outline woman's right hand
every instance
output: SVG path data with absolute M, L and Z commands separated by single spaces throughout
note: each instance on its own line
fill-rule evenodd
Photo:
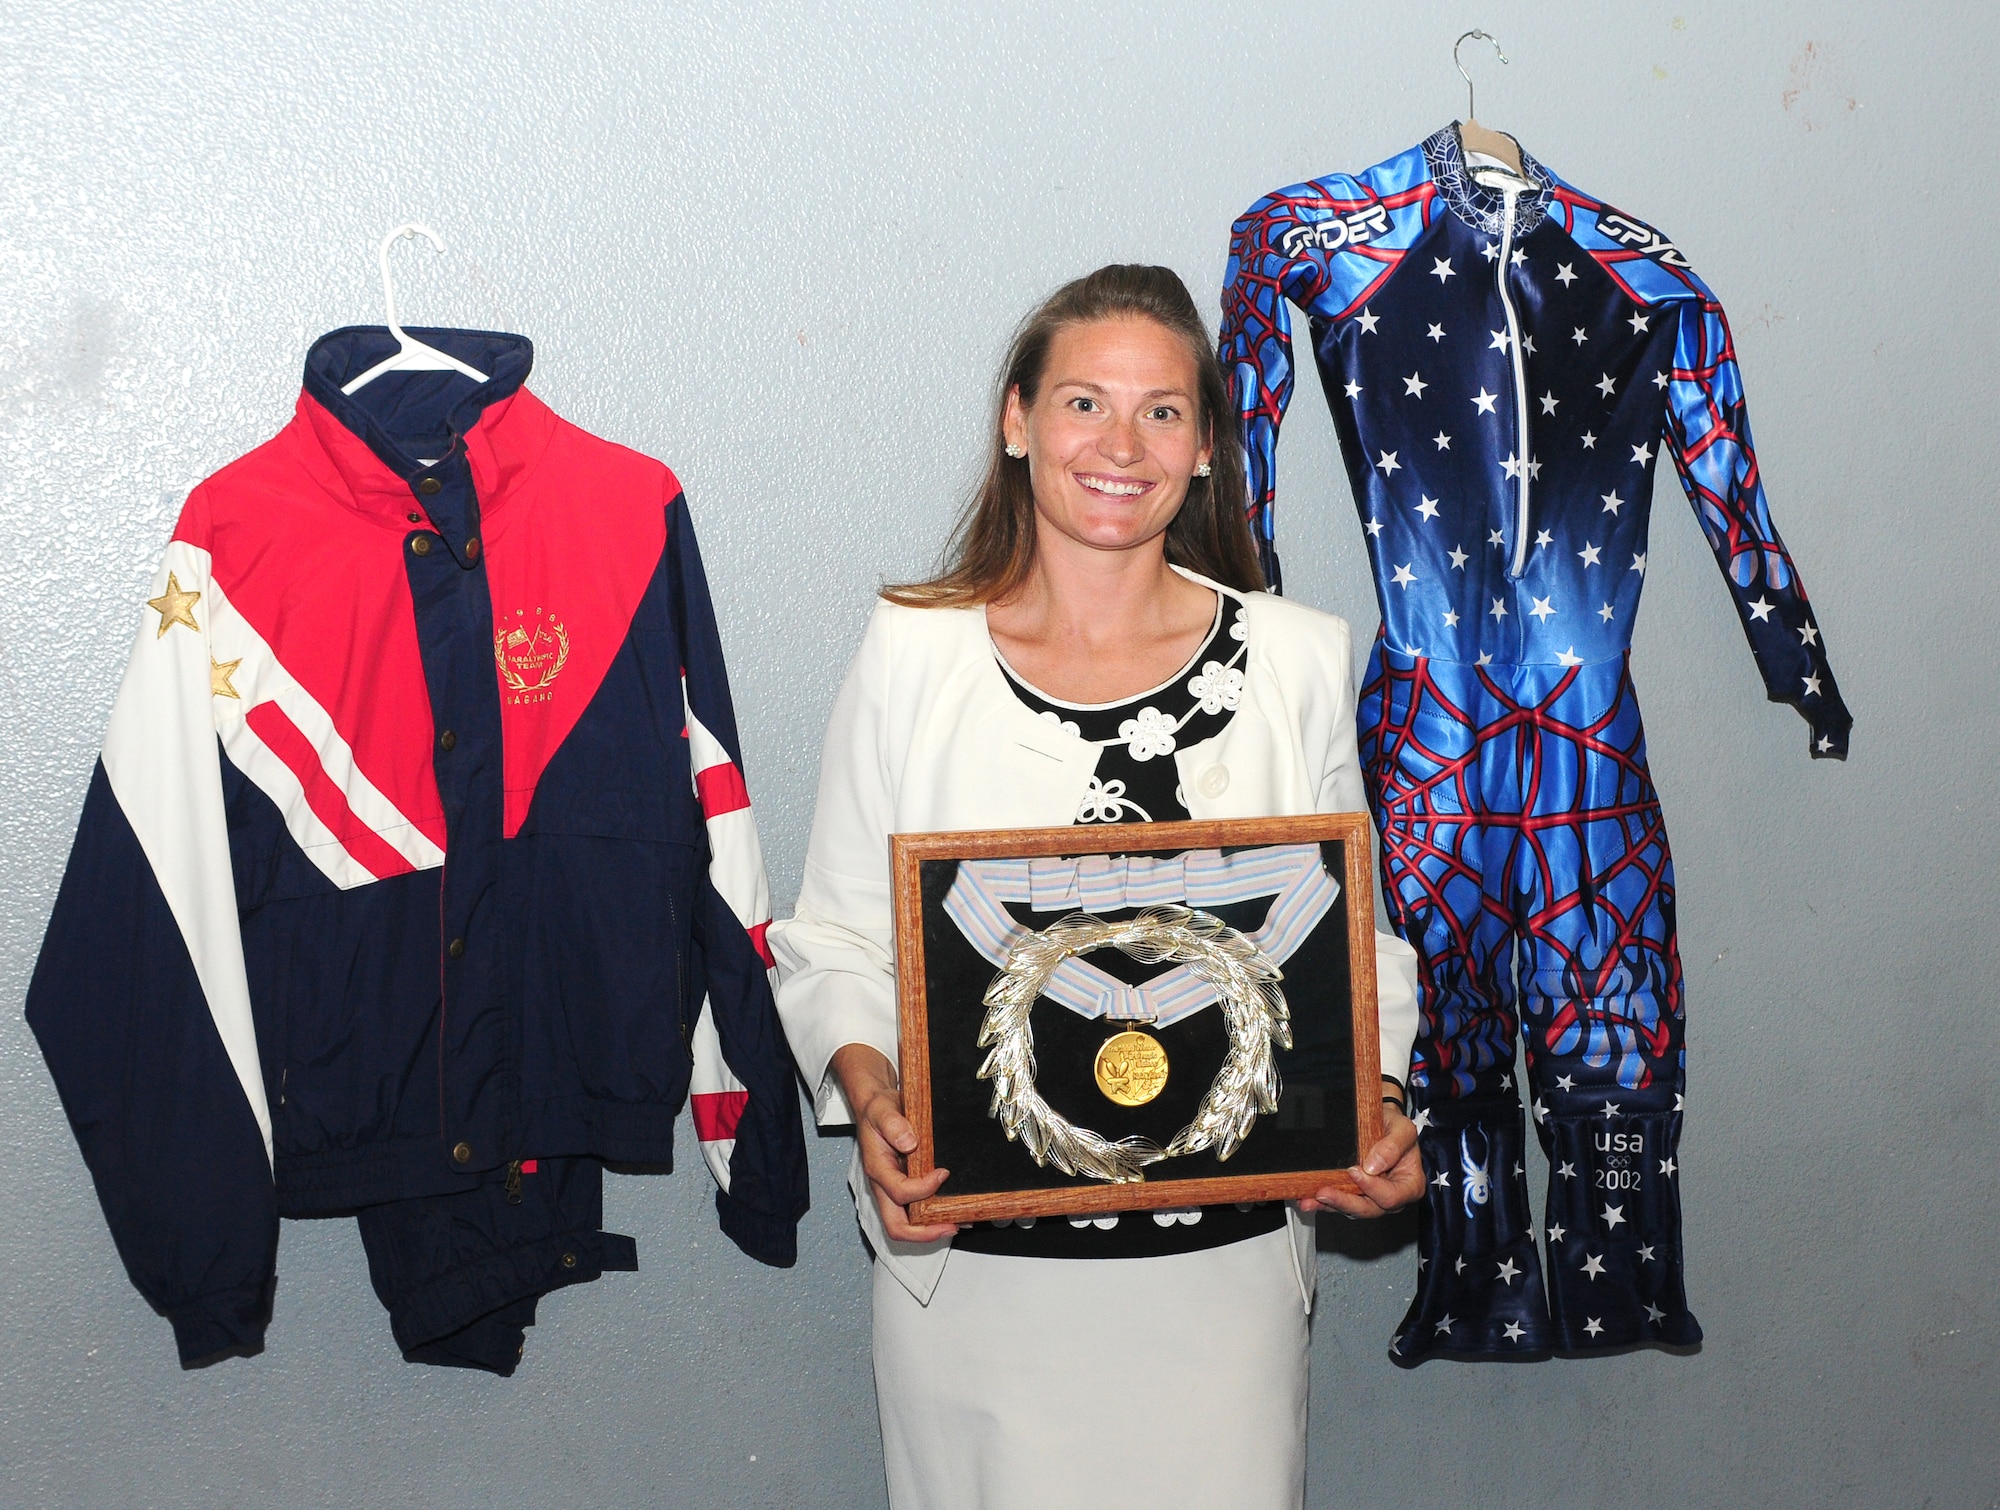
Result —
M 907 1207 L 913 1202 L 935 1195 L 950 1171 L 941 1167 L 918 1179 L 907 1174 L 907 1155 L 917 1149 L 916 1131 L 904 1115 L 894 1067 L 880 1051 L 862 1044 L 847 1044 L 836 1051 L 830 1063 L 853 1114 L 863 1166 L 887 1235 L 894 1241 L 921 1244 L 949 1238 L 959 1230 L 956 1224 L 919 1225 L 911 1223 Z

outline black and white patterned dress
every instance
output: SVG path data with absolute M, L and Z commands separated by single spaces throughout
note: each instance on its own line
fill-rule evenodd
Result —
M 1201 647 L 1174 677 L 1150 690 L 1114 704 L 1082 705 L 1058 700 L 1028 683 L 995 651 L 996 658 L 1018 698 L 1042 717 L 1099 746 L 1102 752 L 1075 820 L 1078 825 L 1181 821 L 1191 817 L 1180 788 L 1174 751 L 1214 738 L 1230 722 L 1240 701 L 1248 650 L 1246 613 L 1240 597 L 1219 592 L 1215 621 Z M 959 1249 L 1012 1256 L 1064 1258 L 1140 1258 L 1210 1249 L 1283 1228 L 1282 1203 L 979 1223 L 962 1231 L 954 1241 Z M 1157 1030 L 1173 1055 L 1172 1028 Z

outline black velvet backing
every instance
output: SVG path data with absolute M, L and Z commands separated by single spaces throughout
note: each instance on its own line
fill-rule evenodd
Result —
M 1148 1185 L 1217 1176 L 1345 1168 L 1357 1158 L 1346 890 L 1301 947 L 1282 966 L 1295 1046 L 1277 1054 L 1283 1089 L 1278 1113 L 1260 1119 L 1226 1163 L 1210 1152 L 1168 1160 L 1147 1170 Z M 920 867 L 934 1138 L 937 1164 L 950 1168 L 949 1193 L 963 1195 L 1101 1184 L 1036 1165 L 1020 1142 L 1010 1141 L 989 1111 L 993 1087 L 975 1075 L 987 1052 L 977 1046 L 985 993 L 998 969 L 974 949 L 942 907 L 960 862 L 927 861 Z M 1097 1089 L 1092 1064 L 1102 1042 L 1134 1024 L 1087 1019 L 1043 996 L 1032 1014 L 1038 1086 L 1055 1111 L 1113 1140 L 1139 1134 L 1164 1145 L 1189 1121 L 1228 1052 L 1227 1032 L 1219 1002 L 1155 1033 L 1169 1057 L 1169 1080 L 1160 1095 L 1143 1107 L 1122 1108 Z M 1091 964 L 1132 985 L 1172 968 L 1141 965 L 1114 948 L 1092 954 Z M 1241 931 L 1261 927 L 1273 899 L 1259 899 L 1206 909 Z M 1033 912 L 1024 904 L 1009 904 L 1009 913 L 1029 928 L 1047 927 L 1060 915 Z M 1320 845 L 1325 865 L 1336 878 L 1345 877 L 1344 844 L 1334 841 Z M 1137 908 L 1095 914 L 1111 920 L 1130 916 Z M 1134 851 L 1129 853 L 1167 859 L 1179 851 Z

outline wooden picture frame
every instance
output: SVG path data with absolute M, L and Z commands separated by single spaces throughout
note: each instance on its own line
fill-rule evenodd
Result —
M 905 1113 L 918 1133 L 908 1172 L 922 1177 L 943 1163 L 954 1170 L 939 1195 L 911 1205 L 911 1220 L 920 1224 L 1129 1212 L 1305 1197 L 1328 1187 L 1354 1189 L 1348 1167 L 1382 1135 L 1371 838 L 1365 812 L 1272 818 L 891 835 L 890 856 L 898 966 L 901 1076 Z M 964 861 L 1021 859 L 1078 860 L 1096 856 L 1163 857 L 1305 845 L 1320 845 L 1322 869 L 1339 884 L 1338 897 L 1311 927 L 1316 960 L 1345 959 L 1345 988 L 1331 967 L 1282 983 L 1299 1037 L 1301 1009 L 1313 1012 L 1310 1035 L 1323 1043 L 1316 1080 L 1299 1084 L 1303 1136 L 1271 1135 L 1257 1159 L 1244 1159 L 1265 1123 L 1281 1125 L 1278 1112 L 1259 1117 L 1234 1157 L 1246 1165 L 1297 1155 L 1312 1167 L 1265 1167 L 1234 1174 L 1211 1152 L 1153 1165 L 1139 1183 L 1111 1183 L 1040 1165 L 988 1110 L 993 1086 L 966 1071 L 986 1009 L 981 999 L 996 972 L 986 954 L 974 974 L 954 950 L 974 948 L 945 913 L 944 898 Z M 1038 997 L 1033 1021 L 1066 1009 Z M 1350 1085 L 1352 1122 L 1339 1114 L 1346 1098 L 1330 1095 Z M 949 1062 L 949 1083 L 933 1083 L 934 1062 Z M 966 1164 L 977 1164 L 980 1176 L 959 1181 Z M 980 1117 L 967 1112 L 967 1097 L 977 1097 Z M 1064 1031 L 1081 1032 L 1064 1016 Z

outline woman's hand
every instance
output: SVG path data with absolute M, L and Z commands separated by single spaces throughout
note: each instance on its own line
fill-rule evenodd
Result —
M 930 1243 L 953 1236 L 959 1230 L 956 1224 L 917 1225 L 910 1222 L 907 1206 L 914 1201 L 934 1196 L 950 1171 L 940 1168 L 919 1179 L 907 1175 L 906 1158 L 919 1144 L 914 1128 L 904 1115 L 893 1065 L 877 1050 L 861 1044 L 847 1044 L 835 1052 L 831 1062 L 853 1114 L 863 1166 L 888 1237 L 899 1242 Z
M 1358 1188 L 1354 1193 L 1328 1186 L 1297 1204 L 1302 1211 L 1333 1210 L 1353 1218 L 1373 1218 L 1392 1212 L 1418 1199 L 1426 1188 L 1415 1124 L 1393 1105 L 1384 1103 L 1384 1136 L 1371 1148 L 1360 1164 L 1349 1170 Z

